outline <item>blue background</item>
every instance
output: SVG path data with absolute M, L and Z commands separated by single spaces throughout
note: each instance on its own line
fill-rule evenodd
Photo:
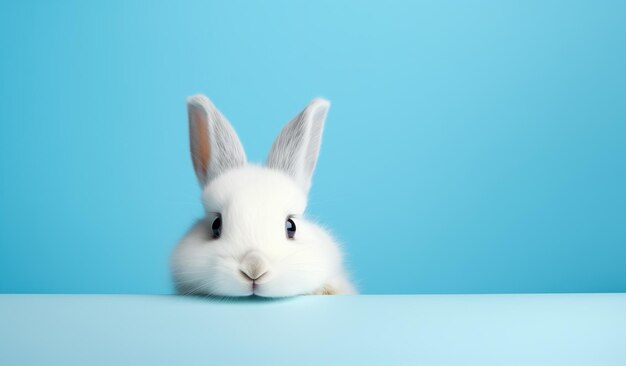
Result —
M 175 242 L 202 210 L 188 152 L 185 97 L 201 91 L 209 96 L 235 126 L 251 160 L 262 162 L 280 128 L 316 95 L 333 101 L 311 196 L 310 214 L 329 226 L 343 242 L 355 278 L 365 293 L 566 292 L 626 291 L 626 6 L 620 1 L 438 2 L 345 2 L 317 1 L 295 2 L 44 2 L 2 1 L 0 11 L 0 292 L 169 293 L 168 256 Z

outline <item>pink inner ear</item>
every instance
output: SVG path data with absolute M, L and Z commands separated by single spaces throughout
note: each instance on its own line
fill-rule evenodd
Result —
M 190 134 L 190 148 L 195 171 L 199 179 L 203 181 L 206 179 L 208 171 L 208 166 L 211 154 L 209 140 L 208 124 L 207 117 L 205 112 L 196 107 L 190 107 L 189 110 Z

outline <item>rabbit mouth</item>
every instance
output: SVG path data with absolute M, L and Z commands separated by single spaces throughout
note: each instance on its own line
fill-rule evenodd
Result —
M 264 281 L 258 281 L 262 278 L 260 277 L 257 279 L 252 281 L 251 284 L 251 290 L 253 294 L 253 295 L 257 295 L 262 296 L 260 294 L 262 287 L 266 282 Z
M 251 291 L 251 296 L 257 295 L 258 296 L 263 296 L 259 294 L 262 285 L 266 283 L 269 276 L 269 271 L 264 272 L 259 275 L 255 275 L 251 276 L 248 272 L 241 270 L 239 272 L 240 276 L 243 280 L 249 284 Z

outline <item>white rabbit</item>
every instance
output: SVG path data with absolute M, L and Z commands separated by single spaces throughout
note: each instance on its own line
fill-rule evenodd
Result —
M 226 296 L 248 296 L 279 297 L 306 294 L 352 294 L 357 293 L 343 268 L 341 251 L 334 239 L 323 228 L 304 218 L 307 196 L 320 147 L 323 128 L 329 105 L 327 100 L 315 99 L 282 130 L 272 147 L 265 167 L 248 164 L 243 148 L 233 128 L 225 118 L 204 95 L 196 95 L 188 99 L 191 154 L 196 175 L 202 188 L 202 201 L 206 215 L 193 226 L 175 248 L 171 260 L 172 275 L 178 293 Z

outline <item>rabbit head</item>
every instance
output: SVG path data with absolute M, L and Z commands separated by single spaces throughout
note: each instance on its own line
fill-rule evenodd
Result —
M 272 147 L 265 167 L 248 164 L 243 148 L 233 128 L 225 118 L 205 96 L 198 95 L 188 98 L 190 143 L 193 166 L 202 190 L 202 201 L 205 211 L 205 217 L 196 222 L 174 250 L 171 262 L 172 274 L 178 293 L 226 296 L 245 296 L 252 295 L 274 297 L 319 293 L 351 293 L 355 291 L 344 273 L 340 249 L 332 237 L 321 227 L 304 217 L 311 177 L 317 161 L 325 119 L 330 103 L 322 99 L 314 100 L 282 130 Z

